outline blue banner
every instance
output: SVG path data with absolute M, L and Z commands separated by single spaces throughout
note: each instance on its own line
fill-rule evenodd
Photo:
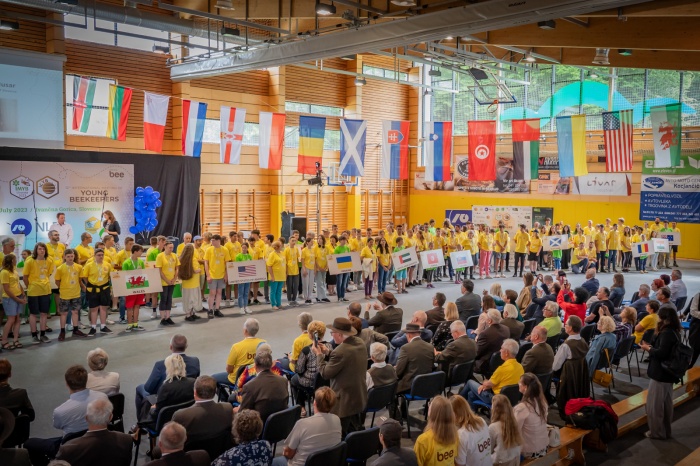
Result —
M 664 220 L 673 221 L 680 223 L 700 223 L 700 175 L 676 176 L 655 176 L 643 175 L 640 199 L 640 220 L 653 220 L 658 217 Z
M 445 210 L 445 218 L 449 220 L 452 225 L 457 226 L 465 226 L 472 218 L 472 210 Z

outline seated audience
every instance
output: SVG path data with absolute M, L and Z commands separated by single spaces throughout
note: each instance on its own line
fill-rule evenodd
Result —
M 401 347 L 396 365 L 396 373 L 399 380 L 397 388 L 397 393 L 405 393 L 410 390 L 412 381 L 416 376 L 429 373 L 433 371 L 434 356 L 434 347 L 420 338 L 421 330 L 418 324 L 409 323 L 403 330 L 407 337 L 408 343 Z
M 120 382 L 118 373 L 105 371 L 109 358 L 107 352 L 100 348 L 96 348 L 88 353 L 87 360 L 90 371 L 88 374 L 87 388 L 93 390 L 102 392 L 109 396 L 120 392 Z
M 237 466 L 241 465 L 250 466 L 268 466 L 272 463 L 273 455 L 272 449 L 268 441 L 259 439 L 263 429 L 264 424 L 258 412 L 250 409 L 245 409 L 237 413 L 233 422 L 233 434 L 237 445 L 226 451 L 212 462 L 210 466 Z
M 652 292 L 650 296 L 650 299 L 654 300 L 658 300 L 658 291 L 665 286 L 665 285 L 664 281 L 660 278 L 659 278 L 652 280 L 651 289 Z
M 143 427 L 154 427 L 157 421 L 159 412 L 165 407 L 176 405 L 190 401 L 194 399 L 194 379 L 187 377 L 184 359 L 178 354 L 172 354 L 165 359 L 166 379 L 159 389 L 157 395 L 149 395 L 145 400 L 139 411 L 139 424 Z
M 570 315 L 577 316 L 583 321 L 586 316 L 586 302 L 588 298 L 588 291 L 582 287 L 578 287 L 572 292 L 570 288 L 570 283 L 567 281 L 557 297 L 557 303 L 564 312 L 564 320 L 566 321 Z
M 466 322 L 469 317 L 478 315 L 481 309 L 481 300 L 479 296 L 473 293 L 474 288 L 474 284 L 471 280 L 465 279 L 461 285 L 462 296 L 456 299 L 455 303 L 457 307 L 460 319 L 466 324 Z
M 370 353 L 370 347 L 373 343 L 378 342 L 384 344 L 388 348 L 390 343 L 388 339 L 385 335 L 378 332 L 370 328 L 362 328 L 360 319 L 354 316 L 350 316 L 349 319 L 354 328 L 358 331 L 357 335 L 361 338 L 367 347 L 368 357 Z M 356 302 L 351 304 L 357 304 Z
M 312 315 L 307 312 L 303 312 L 297 316 L 297 321 L 302 333 L 294 340 L 291 353 L 289 356 L 289 370 L 293 371 L 301 350 L 308 345 L 312 344 L 312 340 L 309 336 L 308 331 L 308 325 L 313 319 Z M 361 309 L 358 303 L 357 310 L 358 316 Z
M 609 298 L 615 308 L 620 306 L 625 295 L 624 280 L 624 275 L 621 273 L 615 273 L 613 276 L 613 284 L 610 288 L 610 293 Z
M 465 399 L 460 396 L 453 396 L 450 400 L 458 430 L 459 443 L 458 452 L 454 460 L 456 466 L 491 466 L 492 464 L 489 429 L 487 423 L 479 416 L 472 411 Z
M 491 453 L 493 465 L 504 466 L 518 466 L 520 463 L 520 454 L 523 444 L 523 440 L 510 401 L 503 395 L 496 395 L 493 399 L 491 411 L 491 423 L 489 426 L 489 430 L 491 441 Z
M 242 367 L 252 363 L 258 347 L 261 343 L 265 343 L 265 340 L 258 338 L 257 335 L 259 331 L 259 323 L 257 319 L 251 318 L 247 318 L 243 325 L 243 339 L 232 346 L 226 361 L 226 372 L 216 373 L 211 376 L 219 383 L 235 387 L 238 370 Z
M 427 317 L 425 311 L 420 310 L 414 312 L 413 316 L 410 322 L 412 324 L 417 324 L 420 328 L 420 336 L 423 341 L 430 343 L 433 335 L 431 330 L 425 328 Z M 391 345 L 395 348 L 400 348 L 409 342 L 405 333 L 402 329 L 391 341 Z
M 581 319 L 576 316 L 571 316 L 566 320 L 565 327 L 568 338 L 559 346 L 554 358 L 552 369 L 560 378 L 559 388 L 557 392 L 557 403 L 561 419 L 565 418 L 564 408 L 569 399 L 588 397 L 590 393 L 590 381 L 586 358 L 588 350 L 588 344 L 581 338 L 580 333 L 583 324 Z
M 646 312 L 646 305 L 649 300 L 650 289 L 649 285 L 641 284 L 639 287 L 636 300 L 632 302 L 629 306 L 634 308 L 638 314 L 642 312 Z
M 241 390 L 242 399 L 239 407 L 234 408 L 234 412 L 238 412 L 238 410 L 253 409 L 259 413 L 263 423 L 266 421 L 269 415 L 287 408 L 288 404 L 288 400 L 287 379 L 282 376 L 276 375 L 270 371 L 273 364 L 271 352 L 266 348 L 259 348 L 254 357 L 255 368 L 257 374 L 254 379 L 246 384 Z
M 102 466 L 129 466 L 131 462 L 133 442 L 132 437 L 127 434 L 108 430 L 108 425 L 112 418 L 113 404 L 107 399 L 103 398 L 94 400 L 87 405 L 86 418 L 88 426 L 87 432 L 81 437 L 69 441 L 60 446 L 55 459 L 67 461 L 72 466 L 92 466 L 98 464 Z
M 506 304 L 504 307 L 501 324 L 509 329 L 510 333 L 509 338 L 519 341 L 522 335 L 524 328 L 524 323 L 517 320 L 518 311 L 516 306 L 512 304 Z
M 561 319 L 559 316 L 559 307 L 557 303 L 553 301 L 549 301 L 544 307 L 543 312 L 544 318 L 539 325 L 547 329 L 547 338 L 549 338 L 560 334 L 563 327 Z
M 437 351 L 442 351 L 452 339 L 451 330 L 451 323 L 459 319 L 459 315 L 456 304 L 453 302 L 448 302 L 445 307 L 445 320 L 439 324 L 432 338 L 432 344 Z
M 581 287 L 587 291 L 589 296 L 594 296 L 597 292 L 599 288 L 599 282 L 596 276 L 596 269 L 589 268 L 586 272 L 585 276 L 586 280 L 582 283 Z
M 547 423 L 548 407 L 540 381 L 535 374 L 527 372 L 519 379 L 519 390 L 522 395 L 521 402 L 516 405 L 513 410 L 518 429 L 522 437 L 521 454 L 525 459 L 542 457 L 546 455 L 549 443 Z
M 414 450 L 419 466 L 440 464 L 449 465 L 457 455 L 459 450 L 459 437 L 454 414 L 450 402 L 443 395 L 437 395 L 429 405 L 427 424 L 423 432 L 417 439 L 414 445 Z M 443 462 L 438 461 L 438 458 L 444 458 Z
M 302 416 L 306 415 L 305 405 L 307 398 L 309 392 L 313 393 L 314 388 L 319 366 L 317 355 L 311 350 L 312 344 L 302 349 L 295 367 L 295 373 L 290 382 L 291 387 L 295 394 L 295 398 L 298 405 L 302 406 Z M 320 344 L 331 350 L 331 345 L 323 340 L 326 332 L 326 327 L 324 323 L 320 321 L 312 321 L 308 327 L 308 331 L 313 341 L 314 334 Z
M 418 466 L 416 455 L 411 448 L 401 447 L 402 427 L 399 422 L 393 419 L 388 419 L 381 424 L 379 434 L 379 438 L 382 449 L 379 457 L 372 462 L 370 466 Z
M 160 459 L 149 462 L 144 466 L 209 466 L 210 462 L 209 454 L 203 450 L 197 450 L 185 452 L 184 448 L 187 438 L 187 433 L 185 428 L 176 422 L 172 421 L 164 425 L 158 437 L 158 445 L 162 455 Z
M 677 311 L 675 304 L 671 299 L 671 292 L 668 286 L 664 286 L 657 291 L 657 299 L 661 306 L 667 305 L 671 307 Z
M 374 330 L 383 334 L 387 334 L 388 332 L 399 331 L 401 328 L 403 316 L 403 309 L 396 307 L 397 301 L 393 294 L 385 291 L 376 297 L 380 303 L 368 304 L 363 317 L 367 320 L 368 325 L 374 327 Z M 369 318 L 369 311 L 370 307 L 374 308 L 377 312 L 373 317 Z
M 487 328 L 478 336 L 477 343 L 477 350 L 475 367 L 474 371 L 481 374 L 487 374 L 490 370 L 489 365 L 490 359 L 493 353 L 499 351 L 504 341 L 510 337 L 510 330 L 501 324 L 501 313 L 495 309 L 489 309 L 486 314 L 486 320 Z
M 633 335 L 637 317 L 637 311 L 629 306 L 624 308 L 620 314 L 621 322 L 616 322 L 616 327 L 614 331 L 615 337 L 618 344 L 624 339 Z
M 549 302 L 556 302 L 557 295 L 561 291 L 561 287 L 558 282 L 554 282 L 547 287 L 548 294 L 542 289 L 535 286 L 531 287 L 531 298 L 532 302 L 526 310 L 524 318 L 526 319 L 535 318 L 538 324 L 543 319 L 544 307 Z M 552 278 L 548 274 L 547 277 Z M 546 286 L 544 282 L 542 286 Z
M 233 411 L 230 403 L 217 403 L 214 399 L 217 392 L 217 383 L 211 376 L 203 375 L 194 380 L 194 396 L 195 404 L 191 407 L 180 409 L 174 413 L 172 420 L 183 426 L 187 432 L 189 442 L 196 442 L 219 437 L 224 431 L 230 431 L 233 417 Z
M 254 362 L 246 366 L 242 370 L 239 368 L 239 375 L 236 381 L 236 385 L 232 388 L 228 400 L 231 403 L 240 403 L 242 398 L 241 393 L 242 388 L 256 377 L 257 373 Z M 286 371 L 287 371 L 280 360 L 274 360 L 270 372 L 278 376 L 286 376 Z M 256 350 L 256 354 L 266 352 L 272 355 L 272 349 L 268 343 L 261 343 Z
M 641 319 L 641 320 L 635 327 L 634 336 L 635 334 L 635 343 L 638 344 L 641 342 L 643 335 L 646 331 L 654 329 L 657 327 L 658 320 L 658 316 L 657 314 L 660 306 L 658 301 L 648 301 L 646 307 L 647 315 Z
M 524 371 L 539 375 L 551 372 L 554 357 L 554 353 L 550 345 L 546 343 L 547 337 L 547 331 L 545 327 L 541 326 L 535 326 L 532 331 L 530 341 L 533 343 L 533 347 L 525 353 L 521 362 Z
M 463 397 L 469 402 L 471 408 L 475 409 L 474 401 L 479 400 L 489 405 L 493 397 L 499 394 L 504 386 L 517 384 L 522 374 L 524 373 L 522 365 L 515 360 L 519 347 L 518 342 L 511 339 L 506 339 L 502 344 L 500 351 L 500 357 L 504 361 L 493 373 L 490 379 L 486 379 L 481 383 L 470 379 L 460 394 Z
M 382 343 L 376 342 L 370 346 L 370 357 L 373 363 L 366 373 L 366 381 L 368 390 L 376 386 L 376 387 L 392 384 L 398 380 L 394 366 L 390 365 L 386 363 L 387 351 L 387 346 Z
M 348 319 L 351 317 L 357 317 L 362 323 L 362 328 L 365 329 L 369 327 L 368 320 L 363 318 L 361 314 L 362 312 L 362 304 L 355 302 L 349 304 L 348 309 Z
M 15 447 L 2 448 L 3 443 L 10 437 L 14 430 L 16 421 L 15 417 L 10 410 L 0 407 L 0 464 L 4 465 L 19 466 L 31 466 L 31 463 L 28 451 L 23 448 L 13 448 Z
M 331 412 L 336 404 L 337 398 L 335 392 L 329 387 L 321 387 L 314 393 L 314 415 L 297 421 L 285 442 L 285 446 L 282 457 L 277 457 L 272 461 L 272 466 L 303 466 L 310 455 L 315 452 L 337 445 L 341 440 L 342 429 L 339 417 Z
M 682 272 L 678 269 L 674 269 L 671 273 L 671 281 L 669 287 L 671 294 L 670 298 L 672 302 L 676 303 L 679 299 L 683 298 L 687 298 L 687 288 L 685 284 L 682 279 Z
M 29 417 L 30 422 L 34 421 L 35 417 L 35 411 L 28 396 L 26 389 L 18 388 L 12 388 L 9 383 L 12 373 L 12 364 L 5 358 L 0 358 L 0 407 L 8 409 L 16 417 L 23 414 Z
M 518 311 L 517 321 L 523 321 L 523 314 L 517 304 L 519 296 L 515 290 L 507 289 L 503 294 L 503 298 L 504 306 L 510 304 L 515 306 Z M 488 307 L 485 302 L 482 309 L 487 310 L 496 307 Z M 526 311 L 523 308 L 522 311 Z
M 444 306 L 446 301 L 446 297 L 444 293 L 437 292 L 432 299 L 433 308 L 426 312 L 427 317 L 426 326 L 432 327 L 438 325 L 445 320 Z
M 457 320 L 452 323 L 450 327 L 453 339 L 442 352 L 435 349 L 435 362 L 449 375 L 451 370 L 455 365 L 475 360 L 476 355 L 476 345 L 473 340 L 467 336 L 465 327 L 463 321 Z
M 526 272 L 523 276 L 523 283 L 524 285 L 519 294 L 516 300 L 515 305 L 519 310 L 524 310 L 530 305 L 531 301 L 531 294 L 530 289 L 533 285 L 535 280 L 534 274 L 530 272 Z
M 606 287 L 600 287 L 596 294 L 596 300 L 590 306 L 590 311 L 584 320 L 585 323 L 597 323 L 601 315 L 606 315 L 611 316 L 614 312 L 615 307 L 613 303 L 610 299 L 610 289 Z M 604 306 L 605 310 L 601 311 Z

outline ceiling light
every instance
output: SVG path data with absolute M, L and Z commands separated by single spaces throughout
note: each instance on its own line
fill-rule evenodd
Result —
M 19 28 L 19 22 L 13 21 L 0 20 L 0 30 L 18 30 Z
M 67 5 L 77 6 L 78 4 L 78 0 L 56 0 L 55 3 L 57 3 Z
M 632 54 L 632 50 L 630 49 L 618 49 L 618 51 L 619 55 L 626 56 L 631 56 Z
M 235 8 L 233 7 L 232 0 L 217 0 L 215 7 L 221 9 L 234 10 Z
M 608 65 L 610 64 L 608 59 L 609 49 L 605 48 L 596 48 L 596 54 L 592 62 L 593 64 L 602 65 Z
M 416 6 L 416 1 L 414 0 L 391 0 L 391 3 L 398 6 L 408 7 L 412 6 Z
M 360 87 L 366 85 L 367 82 L 365 78 L 363 77 L 358 77 L 360 76 L 356 77 L 354 82 L 356 87 L 357 86 Z
M 431 68 L 428 72 L 428 75 L 432 77 L 439 77 L 441 76 L 441 72 L 440 70 L 435 68 Z
M 153 53 L 166 54 L 170 54 L 170 47 L 161 45 L 154 44 L 152 48 Z
M 349 61 L 356 60 L 357 56 L 355 55 L 348 55 L 340 57 L 341 60 Z
M 425 95 L 423 96 L 432 96 L 433 94 L 432 90 L 430 89 L 425 89 L 423 94 Z
M 537 24 L 540 29 L 551 30 L 556 28 L 556 22 L 553 20 L 548 20 L 546 21 L 541 21 L 537 23 Z
M 224 26 L 223 25 L 220 32 L 222 36 L 227 37 L 236 37 L 240 36 L 240 29 L 236 28 L 232 28 Z
M 326 16 L 332 15 L 336 13 L 336 7 L 331 3 L 332 4 L 327 4 L 319 2 L 316 3 L 315 11 L 317 15 Z
M 599 78 L 599 75 L 594 71 L 589 71 L 588 73 L 588 77 L 594 79 Z
M 450 36 L 445 37 L 445 40 L 453 40 L 453 36 L 450 35 Z
M 532 54 L 532 50 L 529 51 L 524 54 L 524 60 L 527 62 L 531 63 L 536 61 L 536 59 Z

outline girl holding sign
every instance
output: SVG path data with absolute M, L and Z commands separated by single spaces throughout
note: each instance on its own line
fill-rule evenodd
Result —
M 272 310 L 279 310 L 281 307 L 281 302 L 282 288 L 286 280 L 286 261 L 281 250 L 282 244 L 278 241 L 274 241 L 271 245 L 272 250 L 266 259 L 266 263 L 268 270 L 268 275 L 270 283 L 270 301 L 272 306 Z
M 379 237 L 376 252 L 379 264 L 378 267 L 378 293 L 380 294 L 384 293 L 389 276 L 391 264 L 391 254 L 386 239 L 382 236 Z
M 146 329 L 138 325 L 138 321 L 140 306 L 144 304 L 144 295 L 134 294 L 135 295 L 125 296 L 125 302 L 127 325 L 126 332 L 137 331 L 143 331 Z M 145 269 L 145 263 L 140 259 L 143 249 L 141 245 L 135 244 L 131 246 L 130 254 L 130 258 L 122 262 L 121 269 L 125 271 Z
M 195 254 L 195 250 L 192 242 L 185 245 L 179 258 L 180 264 L 178 271 L 178 277 L 182 282 L 181 286 L 183 307 L 186 315 L 185 320 L 191 322 L 201 318 L 195 314 L 203 309 L 199 285 L 200 283 L 200 275 L 203 270 Z
M 374 280 L 377 270 L 377 256 L 374 247 L 374 239 L 370 237 L 367 240 L 366 245 L 361 252 L 361 258 L 363 265 L 363 270 L 362 270 L 365 287 L 365 299 L 370 299 L 372 294 Z
M 397 293 L 401 294 L 402 293 L 406 294 L 408 293 L 405 288 L 406 286 L 407 273 L 407 269 L 406 268 L 395 272 L 395 282 L 397 289 Z M 393 251 L 395 253 L 405 249 L 402 237 L 396 237 L 396 246 Z

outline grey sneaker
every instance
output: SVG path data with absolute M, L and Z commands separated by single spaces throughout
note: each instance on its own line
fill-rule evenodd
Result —
M 50 339 L 45 335 L 44 335 L 40 337 L 40 342 L 43 343 L 49 343 L 50 341 Z

